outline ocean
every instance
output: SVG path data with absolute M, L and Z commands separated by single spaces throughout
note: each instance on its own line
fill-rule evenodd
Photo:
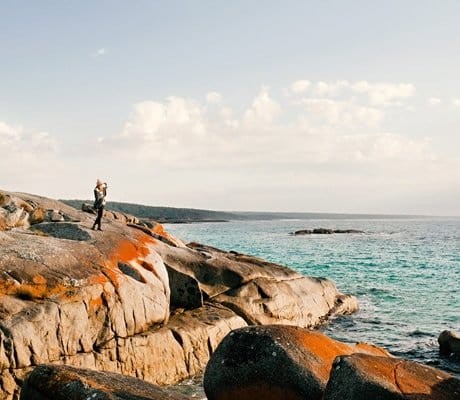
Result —
M 350 316 L 341 316 L 330 321 L 319 329 L 331 337 L 348 343 L 367 342 L 383 347 L 396 356 L 413 360 L 437 367 L 460 377 L 460 359 L 451 357 L 440 357 L 438 350 L 437 336 L 445 329 L 460 332 L 460 219 L 421 219 L 329 219 L 250 221 L 237 221 L 189 224 L 165 224 L 167 230 L 187 242 L 194 241 L 221 248 L 257 256 L 292 268 L 307 276 L 325 277 L 334 281 L 341 292 L 357 296 L 360 306 L 360 311 Z M 320 227 L 338 229 L 356 229 L 366 232 L 362 234 L 342 234 L 293 236 L 288 233 L 302 229 L 311 229 Z

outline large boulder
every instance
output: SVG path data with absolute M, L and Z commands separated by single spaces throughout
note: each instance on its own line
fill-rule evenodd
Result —
M 25 381 L 22 388 L 20 400 L 98 400 L 184 400 L 188 398 L 180 394 L 165 390 L 142 380 L 113 373 L 101 372 L 85 369 L 79 369 L 67 366 L 46 365 L 36 367 Z
M 208 400 L 222 400 L 237 399 L 242 400 L 321 399 L 325 389 L 334 360 L 337 356 L 359 352 L 391 357 L 385 350 L 367 344 L 348 345 L 334 340 L 320 333 L 292 326 L 271 325 L 273 326 L 251 326 L 233 331 L 222 341 L 208 363 L 204 377 L 204 387 Z
M 345 399 L 362 400 L 376 399 L 383 400 L 460 400 L 460 380 L 456 379 L 449 374 L 428 366 L 405 360 L 361 354 L 353 354 L 338 357 L 334 363 L 330 378 L 325 391 L 324 400 L 341 400 Z

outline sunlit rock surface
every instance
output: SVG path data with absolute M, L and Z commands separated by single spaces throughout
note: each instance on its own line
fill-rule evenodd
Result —
M 313 327 L 336 313 L 348 313 L 357 310 L 356 298 L 338 293 L 334 284 L 326 279 L 304 277 L 289 269 L 257 258 L 196 244 L 186 245 L 152 221 L 142 222 L 134 217 L 118 213 L 106 212 L 102 232 L 90 230 L 94 220 L 90 205 L 82 212 L 55 200 L 27 194 L 0 191 L 0 399 L 18 398 L 21 381 L 38 364 L 64 364 L 134 376 L 159 384 L 169 384 L 202 372 L 210 356 L 220 342 L 231 330 L 251 324 L 286 324 Z

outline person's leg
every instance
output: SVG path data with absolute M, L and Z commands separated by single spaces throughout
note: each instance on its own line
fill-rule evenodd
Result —
M 98 223 L 99 214 L 98 216 L 99 213 L 97 208 L 96 210 L 97 214 L 96 216 L 96 220 L 95 218 L 92 228 L 94 231 L 96 228 L 96 226 Z
M 92 229 L 95 230 L 97 225 L 100 230 L 101 226 L 101 221 L 103 213 L 103 208 L 98 208 L 96 209 L 97 213 L 97 216 L 93 224 Z
M 104 209 L 104 207 L 100 207 L 98 210 L 98 214 L 97 218 L 98 224 L 98 230 L 102 230 L 101 227 L 102 218 Z

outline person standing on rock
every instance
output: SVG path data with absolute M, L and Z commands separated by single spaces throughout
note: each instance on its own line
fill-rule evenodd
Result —
M 95 201 L 94 202 L 94 207 L 97 212 L 97 216 L 92 227 L 93 231 L 98 227 L 97 229 L 101 231 L 101 226 L 102 218 L 106 201 L 107 184 L 102 182 L 100 179 L 97 179 L 96 186 L 94 190 Z

